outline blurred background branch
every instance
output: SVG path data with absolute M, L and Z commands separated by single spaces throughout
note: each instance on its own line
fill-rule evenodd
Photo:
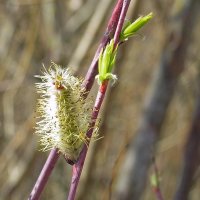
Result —
M 151 88 L 151 90 L 146 98 L 147 101 L 144 109 L 144 113 L 140 124 L 136 139 L 130 144 L 125 161 L 122 167 L 121 176 L 119 177 L 118 190 L 115 199 L 141 199 L 144 192 L 149 168 L 152 156 L 154 153 L 156 145 L 159 140 L 160 133 L 167 111 L 170 102 L 171 102 L 176 86 L 179 77 L 184 68 L 186 55 L 188 46 L 190 43 L 190 39 L 193 27 L 192 26 L 195 22 L 196 13 L 195 12 L 196 2 L 191 0 L 192 1 L 186 1 L 182 8 L 176 8 L 176 13 L 171 21 L 171 29 L 169 33 L 161 55 L 160 67 L 156 73 Z M 190 29 L 186 28 L 189 23 L 190 25 Z

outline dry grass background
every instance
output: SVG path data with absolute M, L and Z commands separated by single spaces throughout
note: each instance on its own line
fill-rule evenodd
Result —
M 101 37 L 115 1 L 111 0 L 22 0 L 0 0 L 0 7 L 0 131 L 0 199 L 5 200 L 27 199 L 29 193 L 37 177 L 48 154 L 38 151 L 37 138 L 34 134 L 36 96 L 34 84 L 37 80 L 34 75 L 39 74 L 43 63 L 48 66 L 51 60 L 64 66 L 69 66 L 77 74 L 83 77 L 91 61 L 100 38 Z M 142 30 L 140 35 L 134 37 L 120 48 L 116 70 L 119 80 L 116 85 L 109 90 L 102 114 L 102 123 L 100 131 L 104 138 L 92 143 L 80 185 L 78 199 L 89 200 L 106 200 L 110 198 L 127 150 L 127 146 L 137 131 L 143 112 L 144 104 L 155 72 L 158 68 L 159 61 L 169 29 L 167 22 L 173 11 L 172 5 L 176 4 L 176 9 L 180 8 L 183 1 L 179 0 L 169 0 L 159 1 L 154 0 L 150 1 L 133 1 L 127 18 L 131 19 L 141 14 L 146 14 L 152 11 L 156 14 L 154 20 Z M 199 34 L 200 30 L 200 20 L 192 30 L 192 38 L 188 50 L 186 62 L 186 68 L 179 79 L 175 94 L 168 110 L 167 116 L 162 128 L 162 134 L 160 138 L 156 157 L 161 176 L 161 187 L 165 199 L 172 199 L 177 184 L 185 141 L 191 125 L 195 100 L 198 91 L 200 62 L 199 58 L 200 46 Z M 66 199 L 71 173 L 71 167 L 66 164 L 62 157 L 57 164 L 43 194 L 41 199 Z M 200 196 L 200 182 L 198 178 L 191 192 L 190 200 L 198 200 Z M 144 196 L 145 200 L 156 199 L 148 182 Z M 91 93 L 95 95 L 97 83 Z M 199 177 L 199 170 L 196 176 Z

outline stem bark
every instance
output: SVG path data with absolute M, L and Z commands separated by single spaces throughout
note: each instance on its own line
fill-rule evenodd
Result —
M 40 195 L 42 192 L 48 180 L 48 178 L 50 175 L 55 166 L 56 163 L 59 157 L 59 153 L 58 153 L 57 149 L 52 149 L 50 153 L 47 160 L 46 161 L 45 165 L 44 165 L 42 170 L 37 180 L 29 197 L 29 200 L 35 200 L 39 199 Z

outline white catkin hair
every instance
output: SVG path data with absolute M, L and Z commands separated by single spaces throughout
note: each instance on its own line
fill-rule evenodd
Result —
M 39 120 L 36 124 L 36 132 L 40 137 L 40 142 L 42 146 L 43 151 L 49 150 L 53 148 L 56 148 L 69 159 L 74 162 L 76 162 L 85 142 L 87 145 L 87 139 L 85 135 L 87 131 L 89 123 L 90 115 L 89 103 L 82 97 L 83 91 L 81 88 L 82 81 L 78 78 L 72 76 L 68 69 L 63 69 L 59 66 L 54 63 L 53 62 L 51 66 L 48 70 L 44 69 L 43 75 L 35 77 L 41 78 L 42 82 L 36 84 L 37 93 L 41 94 L 40 95 L 40 99 L 38 101 L 37 111 Z

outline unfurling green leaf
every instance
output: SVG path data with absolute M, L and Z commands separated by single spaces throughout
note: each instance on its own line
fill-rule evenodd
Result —
M 132 36 L 140 29 L 148 22 L 153 18 L 153 13 L 151 13 L 145 16 L 142 16 L 137 19 L 132 23 L 128 22 L 123 29 L 120 35 L 120 40 L 122 41 L 126 40 L 130 37 Z

